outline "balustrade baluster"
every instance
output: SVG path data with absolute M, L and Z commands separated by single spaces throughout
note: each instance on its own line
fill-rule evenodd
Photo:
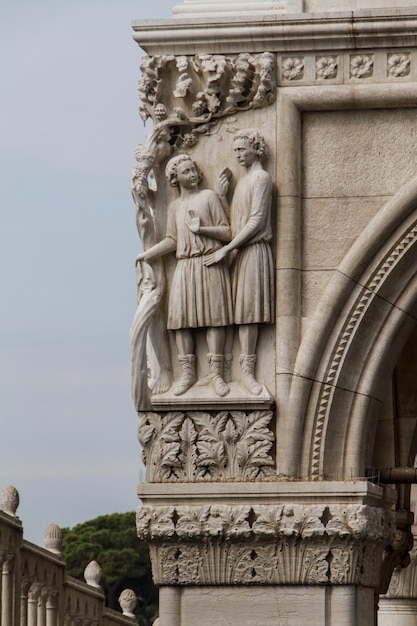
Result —
M 27 626 L 28 622 L 28 594 L 31 584 L 31 582 L 27 579 L 23 579 L 21 586 L 20 607 L 20 626 Z
M 57 602 L 58 592 L 56 589 L 52 589 L 49 594 L 47 599 L 46 606 L 46 626 L 58 626 Z
M 39 583 L 33 583 L 29 589 L 28 598 L 28 626 L 38 626 L 37 618 L 38 614 L 37 606 L 38 602 L 38 597 L 41 591 L 41 587 Z
M 48 589 L 45 587 L 41 587 L 40 592 L 38 597 L 37 608 L 37 626 L 46 626 L 46 602 L 48 593 Z
M 14 569 L 13 567 L 15 555 L 13 554 L 6 554 L 2 564 L 2 576 L 1 623 L 2 626 L 10 626 L 13 622 L 13 573 Z

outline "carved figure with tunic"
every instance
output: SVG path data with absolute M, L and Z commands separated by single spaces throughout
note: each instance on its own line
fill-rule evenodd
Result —
M 231 241 L 205 258 L 204 262 L 207 267 L 224 262 L 226 257 L 236 255 L 231 261 L 232 292 L 234 307 L 233 323 L 238 326 L 240 348 L 241 382 L 252 396 L 261 394 L 263 387 L 255 378 L 256 353 L 259 324 L 274 323 L 274 270 L 271 246 L 272 235 L 271 218 L 272 183 L 270 174 L 263 168 L 262 161 L 267 157 L 267 147 L 263 136 L 257 129 L 246 129 L 234 134 L 234 152 L 238 162 L 244 168 L 245 174 L 237 181 L 230 208 Z M 226 198 L 229 186 L 229 176 L 225 173 L 221 173 L 219 181 L 222 197 Z M 231 359 L 233 335 L 228 334 L 225 351 L 228 359 Z
M 223 244 L 229 242 L 231 236 L 230 227 L 221 203 L 215 192 L 209 189 L 200 189 L 199 185 L 202 175 L 195 162 L 187 154 L 180 154 L 169 160 L 166 169 L 166 176 L 171 185 L 179 189 L 179 196 L 168 207 L 166 237 L 142 253 L 137 258 L 137 262 L 146 261 L 150 263 L 171 252 L 176 252 L 177 262 L 170 289 L 167 328 L 174 331 L 181 369 L 181 375 L 174 388 L 175 395 L 182 395 L 197 381 L 194 330 L 205 327 L 209 352 L 208 356 L 210 368 L 209 380 L 218 396 L 225 396 L 230 390 L 223 378 L 224 348 L 227 326 L 233 323 L 231 283 L 227 262 L 220 260 L 213 266 L 206 265 L 205 260 L 210 254 L 220 250 Z

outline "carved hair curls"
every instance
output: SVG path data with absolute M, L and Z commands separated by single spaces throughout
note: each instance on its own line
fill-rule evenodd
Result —
M 253 149 L 257 152 L 259 159 L 264 160 L 268 155 L 268 151 L 265 140 L 262 134 L 256 129 L 245 129 L 237 132 L 234 136 L 233 140 L 246 140 Z
M 184 162 L 189 161 L 193 163 L 196 168 L 198 175 L 198 183 L 201 183 L 203 176 L 202 172 L 198 166 L 195 162 L 189 155 L 185 154 L 181 154 L 172 158 L 168 163 L 165 170 L 165 174 L 168 181 L 172 187 L 178 186 L 177 170 L 179 165 Z

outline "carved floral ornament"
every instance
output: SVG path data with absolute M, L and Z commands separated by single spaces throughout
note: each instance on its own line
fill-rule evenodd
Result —
M 242 411 L 226 411 L 215 414 L 199 411 L 191 411 L 187 413 L 173 412 L 162 415 L 150 412 L 140 414 L 138 436 L 143 452 L 143 460 L 147 468 L 149 482 L 186 482 L 215 480 L 219 481 L 234 478 L 259 480 L 272 474 L 274 466 L 274 461 L 270 453 L 274 440 L 273 432 L 268 428 L 273 416 L 271 411 L 255 411 L 247 413 Z
M 370 78 L 374 75 L 376 67 L 385 68 L 385 76 L 389 79 L 402 79 L 411 75 L 412 61 L 412 55 L 409 51 L 389 52 L 375 51 L 368 54 L 359 53 L 355 54 L 343 54 L 339 52 L 322 55 L 306 55 L 282 56 L 279 61 L 280 75 L 285 84 L 292 83 L 296 85 L 298 81 L 310 84 L 316 81 L 338 80 L 344 83 L 344 77 L 349 80 L 358 80 L 366 78 Z M 378 79 L 381 80 L 382 70 Z M 345 67 L 347 70 L 345 77 Z
M 402 77 L 407 76 L 410 72 L 410 66 L 411 62 L 409 53 L 394 53 L 388 55 L 387 68 L 387 72 L 388 76 L 397 77 Z
M 352 55 L 350 59 L 350 77 L 359 79 L 371 77 L 373 75 L 374 63 L 374 55 L 362 54 L 364 55 Z
M 199 507 L 182 506 L 174 507 L 140 507 L 137 516 L 138 536 L 150 542 L 154 577 L 156 584 L 326 584 L 357 584 L 378 587 L 384 547 L 389 544 L 393 526 L 393 514 L 386 510 L 365 505 L 315 505 L 241 506 L 214 505 Z
M 338 56 L 323 56 L 316 58 L 316 78 L 321 79 L 332 79 L 336 77 L 338 69 Z

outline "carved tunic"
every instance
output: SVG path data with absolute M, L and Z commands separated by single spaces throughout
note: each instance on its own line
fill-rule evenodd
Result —
M 187 200 L 179 198 L 169 206 L 166 235 L 176 242 L 177 263 L 170 291 L 167 328 L 172 329 L 225 326 L 233 323 L 230 275 L 226 261 L 206 268 L 203 264 L 204 255 L 214 252 L 222 246 L 221 242 L 210 237 L 194 233 L 187 227 L 187 222 L 190 218 L 189 211 L 193 211 L 194 216 L 200 218 L 201 227 L 228 226 L 228 222 L 218 197 L 212 190 L 202 190 Z
M 231 207 L 231 227 L 233 239 L 243 228 L 250 227 L 249 236 L 245 243 L 239 247 L 237 256 L 232 266 L 232 288 L 234 304 L 234 324 L 265 323 L 272 323 L 274 319 L 274 272 L 272 254 L 270 243 L 272 239 L 271 211 L 272 182 L 269 173 L 264 170 L 258 170 L 240 179 L 236 186 Z

